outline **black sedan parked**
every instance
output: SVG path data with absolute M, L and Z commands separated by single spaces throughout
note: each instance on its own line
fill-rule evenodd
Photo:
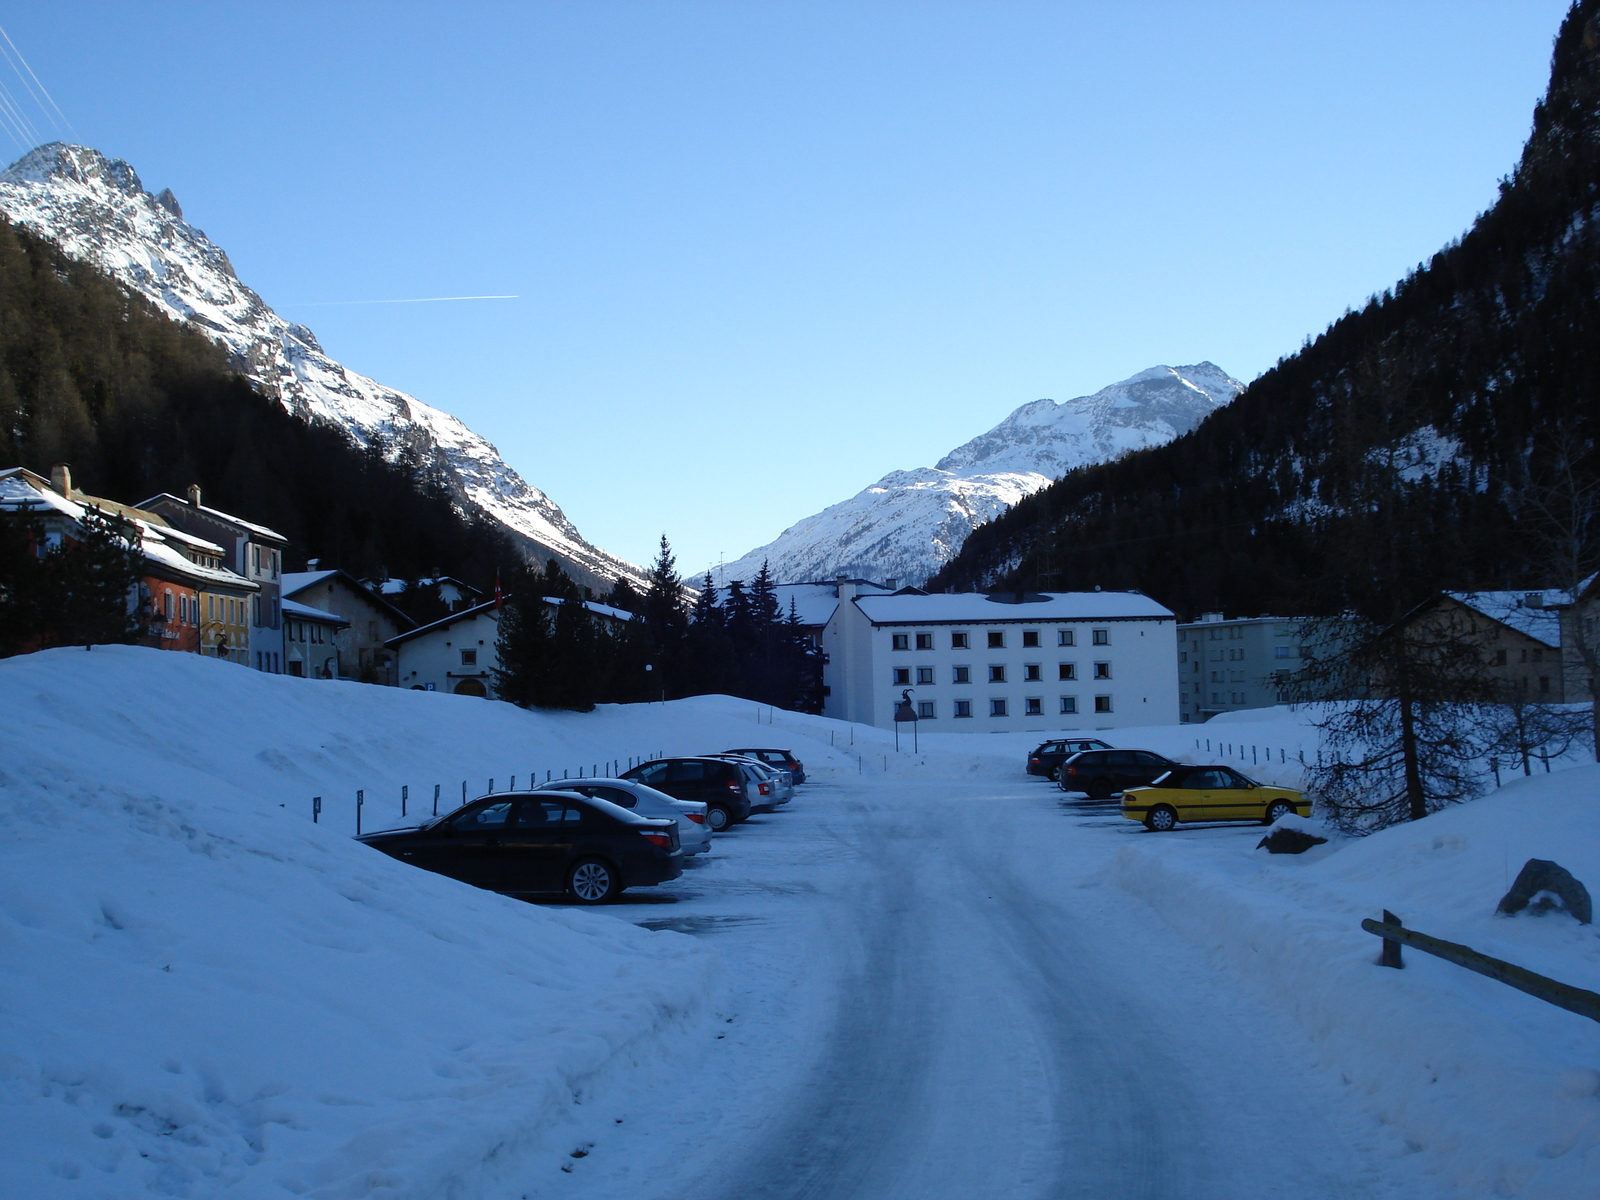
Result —
M 1059 786 L 1065 791 L 1086 793 L 1091 799 L 1104 800 L 1126 788 L 1147 785 L 1166 772 L 1176 769 L 1178 765 L 1148 750 L 1087 750 L 1072 756 L 1063 763 L 1058 773 Z
M 1060 766 L 1072 755 L 1087 750 L 1112 748 L 1109 743 L 1093 738 L 1071 738 L 1048 741 L 1042 744 L 1029 754 L 1026 763 L 1027 773 L 1055 780 Z
M 612 803 L 566 792 L 541 792 L 533 794 L 496 794 L 480 798 L 451 813 L 420 826 L 369 833 L 357 839 L 400 860 L 493 891 L 511 894 L 565 893 L 582 904 L 597 904 L 612 899 L 626 887 L 658 884 L 678 877 L 682 871 L 676 824 L 673 820 L 645 818 Z

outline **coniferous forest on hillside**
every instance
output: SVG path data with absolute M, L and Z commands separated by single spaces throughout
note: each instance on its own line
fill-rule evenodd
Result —
M 1204 611 L 1325 614 L 1350 609 L 1387 620 L 1438 589 L 1568 585 L 1591 564 L 1597 482 L 1596 428 L 1600 389 L 1600 4 L 1586 0 L 1571 11 L 1556 40 L 1549 92 L 1535 110 L 1531 139 L 1495 203 L 1460 240 L 1255 380 L 1237 400 L 1173 443 L 1071 473 L 975 532 L 929 588 L 1139 589 L 1189 617 Z
M 89 265 L 71 259 L 54 244 L 0 219 L 0 465 L 23 465 L 47 477 L 52 463 L 70 463 L 76 489 L 132 504 L 163 490 L 181 495 L 191 482 L 202 485 L 205 503 L 275 529 L 290 539 L 289 569 L 300 569 L 308 557 L 364 577 L 384 572 L 398 579 L 447 572 L 486 588 L 497 570 L 522 560 L 504 531 L 461 514 L 441 481 L 404 454 L 389 462 L 380 446 L 362 448 L 340 430 L 298 419 L 229 368 L 223 351 L 199 332 L 172 320 Z

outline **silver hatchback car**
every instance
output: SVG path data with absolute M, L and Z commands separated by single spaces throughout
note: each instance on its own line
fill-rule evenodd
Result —
M 707 804 L 700 802 L 679 800 L 638 782 L 610 778 L 585 778 L 554 780 L 540 786 L 537 791 L 575 792 L 589 798 L 607 801 L 646 817 L 667 817 L 677 821 L 680 848 L 684 856 L 701 854 L 710 850 L 711 830 L 706 820 Z
M 760 782 L 766 786 L 760 790 L 760 798 L 754 807 L 770 811 L 792 799 L 794 791 L 791 773 L 786 769 L 778 768 L 752 756 L 723 753 L 705 756 L 735 762 L 747 770 L 754 773 Z

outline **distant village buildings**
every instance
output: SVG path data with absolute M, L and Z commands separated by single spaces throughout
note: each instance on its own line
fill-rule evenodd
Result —
M 1220 714 L 1306 699 L 1297 683 L 1307 665 L 1334 648 L 1313 642 L 1337 637 L 1338 622 L 1290 616 L 1227 617 L 1214 611 L 1189 622 L 1139 592 L 931 594 L 896 582 L 843 577 L 774 585 L 779 613 L 794 620 L 822 655 L 823 714 L 888 729 L 914 715 L 921 729 L 1052 733 L 1206 721 Z M 81 492 L 63 464 L 47 479 L 20 466 L 0 471 L 0 510 L 33 514 L 44 541 L 39 552 L 75 539 L 90 508 L 130 521 L 139 534 L 142 568 L 128 611 L 140 614 L 145 646 L 207 655 L 269 673 L 494 697 L 500 605 L 461 580 L 440 574 L 421 580 L 359 579 L 337 567 L 285 572 L 289 543 L 281 533 L 204 504 L 198 486 L 131 505 Z M 1439 593 L 1404 617 L 1404 623 L 1467 637 L 1479 648 L 1483 670 L 1507 700 L 1555 704 L 1590 701 L 1600 640 L 1600 581 L 1590 577 L 1572 595 L 1553 589 Z M 586 601 L 590 618 L 615 628 L 635 618 L 625 611 Z
M 415 689 L 496 698 L 495 673 L 501 668 L 497 649 L 500 607 L 492 600 L 463 609 L 431 623 L 396 635 L 386 644 L 396 654 L 399 686 Z M 591 619 L 614 629 L 633 619 L 632 613 L 594 602 L 583 603 Z M 546 597 L 544 603 L 552 611 L 566 600 Z

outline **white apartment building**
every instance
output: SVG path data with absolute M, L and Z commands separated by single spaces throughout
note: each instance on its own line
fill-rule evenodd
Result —
M 838 602 L 824 629 L 824 715 L 892 729 L 895 706 L 908 689 L 923 730 L 962 732 L 1055 732 L 1178 723 L 1178 683 L 1175 614 L 1142 594 L 1125 592 L 859 595 L 853 581 L 839 580 Z

